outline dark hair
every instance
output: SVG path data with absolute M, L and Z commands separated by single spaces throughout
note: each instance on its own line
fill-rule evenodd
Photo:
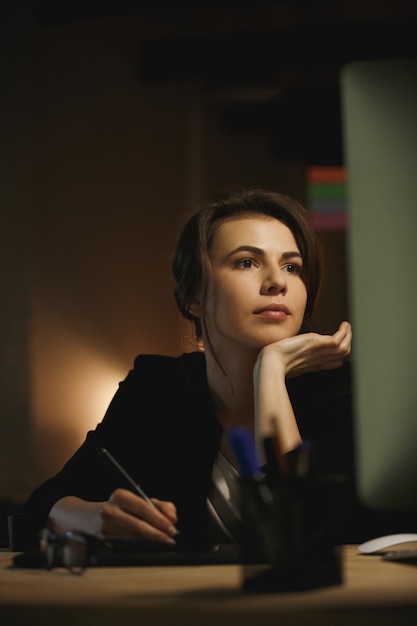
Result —
M 202 333 L 201 320 L 189 312 L 190 305 L 202 294 L 201 308 L 204 312 L 205 300 L 210 272 L 210 250 L 216 230 L 223 221 L 227 219 L 252 215 L 265 215 L 276 219 L 288 226 L 294 236 L 303 260 L 303 273 L 302 277 L 307 289 L 307 300 L 304 321 L 309 322 L 319 295 L 322 277 L 322 250 L 317 235 L 311 225 L 307 209 L 295 199 L 275 191 L 253 188 L 223 193 L 187 218 L 180 234 L 174 251 L 172 267 L 176 283 L 174 294 L 179 309 L 182 315 L 194 323 L 196 339 L 201 339 Z

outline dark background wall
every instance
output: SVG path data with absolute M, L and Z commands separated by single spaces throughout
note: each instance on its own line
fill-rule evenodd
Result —
M 100 421 L 108 403 L 138 352 L 178 353 L 189 348 L 188 329 L 181 321 L 173 302 L 169 256 L 180 215 L 226 186 L 237 184 L 267 184 L 306 201 L 306 168 L 311 165 L 343 165 L 338 74 L 345 63 L 356 59 L 415 57 L 416 2 L 200 2 L 197 10 L 192 3 L 174 3 L 17 1 L 1 8 L 1 120 L 0 277 L 1 281 L 0 346 L 0 497 L 23 498 L 38 482 L 56 471 L 82 440 L 86 431 Z M 346 283 L 344 230 L 322 232 L 327 254 L 327 283 L 316 319 L 317 330 L 330 333 L 349 313 Z

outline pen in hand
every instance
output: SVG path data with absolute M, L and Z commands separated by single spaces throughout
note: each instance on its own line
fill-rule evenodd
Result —
M 153 507 L 157 508 L 155 504 L 147 495 L 142 489 L 118 462 L 111 454 L 107 449 L 103 448 L 97 448 L 98 452 L 103 459 L 105 461 L 117 472 L 119 476 L 123 478 L 126 484 L 131 491 L 137 494 Z

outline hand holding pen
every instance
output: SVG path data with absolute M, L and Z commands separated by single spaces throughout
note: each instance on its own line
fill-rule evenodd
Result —
M 102 533 L 106 535 L 118 536 L 138 539 L 148 543 L 153 542 L 165 543 L 175 545 L 175 536 L 179 534 L 175 526 L 178 520 L 174 503 L 149 498 L 143 490 L 107 450 L 103 448 L 98 448 L 98 452 L 107 465 L 111 467 L 120 480 L 120 487 L 114 491 L 109 499 L 101 508 Z

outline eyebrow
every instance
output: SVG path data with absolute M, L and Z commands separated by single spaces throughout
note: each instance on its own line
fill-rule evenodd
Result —
M 228 258 L 239 252 L 251 252 L 261 256 L 265 256 L 265 252 L 263 249 L 256 246 L 247 245 L 243 245 L 236 248 L 227 254 L 225 258 Z M 287 259 L 296 257 L 302 259 L 302 255 L 297 251 L 288 251 L 281 254 L 282 258 Z

